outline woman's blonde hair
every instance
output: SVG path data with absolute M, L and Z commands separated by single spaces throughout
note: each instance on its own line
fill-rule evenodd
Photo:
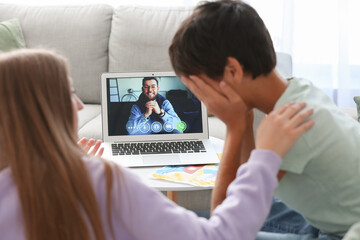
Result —
M 66 60 L 52 51 L 23 49 L 8 53 L 0 54 L 0 134 L 1 161 L 5 161 L 11 169 L 18 191 L 28 240 L 87 239 L 106 239 L 97 202 L 83 158 L 85 154 L 77 145 L 76 125 L 74 115 L 68 69 Z M 108 221 L 110 218 L 110 195 L 112 176 L 109 164 L 104 161 L 107 180 L 108 212 Z

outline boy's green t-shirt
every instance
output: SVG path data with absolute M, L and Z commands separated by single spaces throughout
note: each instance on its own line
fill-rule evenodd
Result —
M 288 102 L 307 102 L 307 108 L 313 108 L 315 113 L 311 116 L 315 121 L 314 126 L 300 137 L 284 158 L 281 169 L 287 172 L 280 182 L 274 194 L 291 208 L 300 213 L 314 226 L 325 232 L 343 236 L 353 223 L 360 222 L 360 124 L 337 107 L 326 94 L 316 87 L 308 80 L 292 78 L 287 88 L 274 107 L 276 108 Z

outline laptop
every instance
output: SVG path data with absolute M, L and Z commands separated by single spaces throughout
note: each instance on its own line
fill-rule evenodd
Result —
M 132 167 L 175 165 L 190 165 L 219 163 L 218 158 L 209 139 L 207 111 L 204 104 L 198 100 L 173 72 L 139 72 L 135 73 L 103 73 L 101 77 L 102 101 L 102 130 L 105 149 L 103 157 L 125 166 Z

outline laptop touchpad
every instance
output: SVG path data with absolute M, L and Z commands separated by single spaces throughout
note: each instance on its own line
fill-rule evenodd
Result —
M 158 155 L 154 156 L 142 156 L 144 166 L 145 165 L 171 165 L 176 164 L 181 162 L 180 159 L 181 158 L 177 155 Z

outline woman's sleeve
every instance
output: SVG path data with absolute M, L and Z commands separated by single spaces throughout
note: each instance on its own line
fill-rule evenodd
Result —
M 254 239 L 269 212 L 272 200 L 273 192 L 276 187 L 278 182 L 276 177 L 281 163 L 281 158 L 276 154 L 272 152 L 264 150 L 254 150 L 251 155 L 249 161 L 241 166 L 238 170 L 236 179 L 229 186 L 227 192 L 227 196 L 223 203 L 215 209 L 211 218 L 207 219 L 198 217 L 194 212 L 187 210 L 177 205 L 168 199 L 161 193 L 144 185 L 130 170 L 121 168 L 120 175 L 114 183 L 112 214 L 116 214 L 115 219 L 114 227 L 121 225 L 121 228 L 126 229 L 134 239 L 210 239 Z

